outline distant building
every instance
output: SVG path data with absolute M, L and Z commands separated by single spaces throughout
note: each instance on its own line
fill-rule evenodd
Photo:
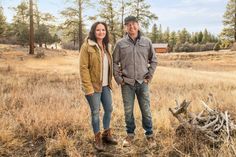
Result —
M 156 52 L 157 53 L 168 53 L 169 51 L 168 43 L 154 43 L 152 44 L 154 49 Z

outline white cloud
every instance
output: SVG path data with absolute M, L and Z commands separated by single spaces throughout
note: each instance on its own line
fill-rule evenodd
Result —
M 165 27 L 169 26 L 171 30 L 177 30 L 185 28 L 190 31 L 199 31 L 205 28 L 206 28 L 211 32 L 217 34 L 221 31 L 222 22 L 222 18 L 225 9 L 226 3 L 221 0 L 172 0 L 170 4 L 166 1 L 162 0 L 160 0 L 151 5 L 152 7 L 152 12 L 156 13 L 159 18 L 157 22 L 159 24 L 163 24 L 161 25 Z

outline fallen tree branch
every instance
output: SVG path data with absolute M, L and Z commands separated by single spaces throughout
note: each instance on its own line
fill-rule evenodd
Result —
M 189 130 L 194 133 L 198 133 L 198 134 L 203 136 L 207 140 L 214 144 L 217 143 L 223 143 L 225 140 L 228 141 L 230 140 L 231 136 L 233 136 L 233 130 L 235 133 L 236 129 L 234 122 L 231 120 L 230 116 L 227 111 L 223 112 L 219 112 L 210 108 L 204 101 L 201 101 L 202 104 L 204 108 L 204 110 L 197 114 L 193 113 L 192 113 L 187 110 L 191 102 L 192 101 L 188 101 L 184 100 L 180 105 L 176 99 L 176 107 L 173 109 L 169 108 L 169 109 L 173 116 L 177 118 L 181 124 L 181 128 L 185 127 L 184 128 Z

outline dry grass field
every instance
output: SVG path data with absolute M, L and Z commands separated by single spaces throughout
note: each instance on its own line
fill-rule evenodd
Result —
M 200 100 L 205 101 L 210 107 L 222 111 L 228 111 L 233 118 L 236 118 L 236 52 L 225 51 L 221 52 L 188 53 L 174 54 L 166 54 L 158 55 L 159 64 L 154 77 L 150 85 L 151 103 L 155 138 L 157 143 L 156 147 L 148 148 L 144 136 L 144 132 L 141 125 L 141 115 L 136 101 L 135 110 L 136 124 L 137 124 L 135 144 L 128 148 L 122 148 L 122 139 L 126 136 L 125 129 L 123 106 L 121 96 L 120 89 L 114 82 L 113 101 L 112 127 L 115 135 L 119 142 L 118 146 L 106 146 L 106 152 L 97 152 L 92 146 L 93 136 L 92 129 L 90 123 L 90 114 L 89 107 L 80 88 L 80 81 L 78 67 L 78 53 L 61 50 L 60 51 L 46 50 L 44 58 L 37 58 L 34 56 L 27 55 L 27 49 L 18 46 L 0 45 L 0 156 L 25 157 L 61 157 L 68 156 L 72 157 L 103 156 L 154 156 L 161 157 L 168 156 L 172 157 L 185 156 L 194 157 L 198 156 L 209 157 L 235 156 L 236 155 L 233 149 L 236 138 L 232 140 L 231 148 L 226 142 L 217 147 L 210 146 L 190 137 L 181 139 L 176 137 L 175 130 L 180 123 L 171 115 L 168 109 L 175 106 L 175 100 L 182 101 L 185 99 L 192 101 L 189 108 L 193 112 L 198 112 L 203 110 Z

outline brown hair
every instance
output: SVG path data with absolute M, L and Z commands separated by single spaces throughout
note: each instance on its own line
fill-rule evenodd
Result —
M 97 40 L 95 34 L 96 28 L 98 24 L 100 24 L 104 25 L 106 32 L 106 34 L 103 40 L 103 44 L 104 44 L 107 51 L 110 51 L 108 50 L 109 38 L 109 34 L 107 26 L 108 25 L 104 22 L 95 22 L 91 27 L 89 34 L 89 37 L 87 37 L 91 40 L 95 41 L 97 44 Z

